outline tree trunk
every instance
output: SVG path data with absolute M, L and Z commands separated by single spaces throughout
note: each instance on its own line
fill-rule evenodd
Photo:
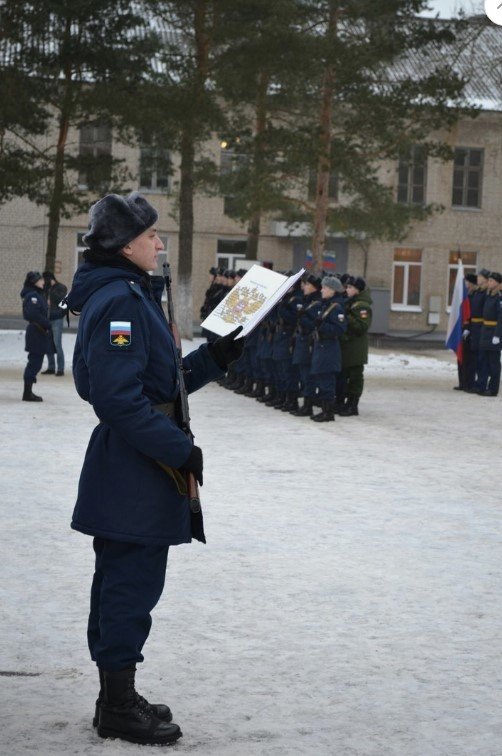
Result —
M 365 280 L 367 276 L 367 271 L 369 259 L 369 241 L 361 242 L 361 247 L 363 251 L 363 276 Z
M 247 230 L 247 235 L 246 258 L 252 260 L 257 260 L 261 221 L 261 211 L 257 210 L 250 219 Z
M 181 153 L 179 205 L 180 211 L 179 224 L 179 254 L 177 300 L 177 320 L 181 338 L 193 339 L 193 301 L 192 282 L 194 214 L 193 210 L 194 192 L 194 180 L 195 146 L 197 138 L 197 115 L 184 124 L 181 139 Z M 193 84 L 193 98 L 195 103 L 202 102 L 205 84 L 208 74 L 209 56 L 211 41 L 208 26 L 209 5 L 207 0 L 197 0 L 194 10 L 195 54 L 196 63 Z M 193 110 L 197 113 L 197 106 Z
M 178 329 L 182 338 L 193 339 L 193 297 L 191 284 L 192 274 L 194 214 L 193 210 L 194 188 L 194 164 L 195 152 L 193 136 L 189 125 L 187 124 L 182 134 L 181 147 L 179 218 L 178 282 L 176 304 Z
M 253 199 L 254 210 L 248 225 L 247 235 L 247 249 L 246 254 L 248 259 L 257 260 L 262 213 L 260 197 L 262 174 L 262 167 L 264 158 L 265 144 L 266 116 L 266 97 L 270 78 L 268 74 L 262 71 L 259 75 L 256 102 L 255 137 L 254 143 L 253 168 L 253 178 L 255 189 Z
M 52 194 L 50 199 L 48 217 L 49 221 L 45 263 L 45 270 L 54 271 L 56 258 L 58 237 L 64 188 L 65 168 L 65 151 L 70 122 L 70 115 L 72 107 L 72 77 L 71 64 L 68 64 L 64 71 L 64 87 L 59 122 L 58 140 L 56 150 L 56 157 L 54 166 Z M 71 19 L 67 19 L 65 33 L 66 37 L 70 39 L 71 25 Z
M 327 223 L 327 217 L 329 205 L 329 185 L 331 170 L 331 144 L 333 95 L 335 76 L 334 67 L 328 63 L 324 72 L 323 79 L 319 125 L 319 143 L 314 217 L 313 222 L 312 257 L 312 272 L 317 274 L 321 272 L 323 265 L 323 256 L 325 248 L 325 242 Z M 334 37 L 336 32 L 336 14 L 335 3 L 331 1 L 328 29 L 327 34 L 330 39 Z

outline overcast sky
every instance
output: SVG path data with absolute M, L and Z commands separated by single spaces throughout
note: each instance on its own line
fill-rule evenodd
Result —
M 483 0 L 429 0 L 428 3 L 432 10 L 423 15 L 435 15 L 439 13 L 440 17 L 448 18 L 457 15 L 458 11 L 462 10 L 466 12 L 470 15 L 484 12 L 484 4 Z

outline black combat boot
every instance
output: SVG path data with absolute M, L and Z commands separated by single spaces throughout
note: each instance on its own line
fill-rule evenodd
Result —
M 100 688 L 95 707 L 95 714 L 92 723 L 93 727 L 97 727 L 99 722 L 99 715 L 101 704 L 104 698 L 104 674 L 102 670 L 98 668 L 99 676 Z M 172 722 L 172 713 L 169 707 L 164 704 L 149 704 L 151 707 L 155 715 L 161 720 L 168 722 Z M 141 695 L 137 694 L 141 700 L 148 704 L 148 702 Z
M 248 388 L 243 393 L 244 396 L 253 397 L 254 395 L 254 388 L 255 384 L 254 379 L 250 378 Z
M 314 416 L 311 416 L 310 419 L 315 422 L 326 422 L 335 420 L 334 407 L 335 403 L 331 401 L 322 401 L 322 412 Z
M 173 743 L 181 737 L 182 733 L 178 725 L 158 718 L 152 707 L 145 699 L 138 695 L 135 689 L 135 666 L 123 670 L 112 672 L 103 670 L 104 694 L 100 707 L 97 732 L 101 738 L 118 738 L 143 745 L 166 745 Z
M 253 384 L 252 380 L 248 377 L 245 377 L 242 384 L 239 388 L 234 389 L 235 394 L 243 395 L 247 393 L 248 391 L 252 390 Z
M 281 410 L 284 406 L 287 401 L 287 396 L 286 392 L 279 392 L 278 394 L 277 401 L 272 405 L 274 409 L 279 410 Z
M 22 398 L 23 401 L 36 402 L 40 402 L 44 400 L 39 396 L 33 393 L 32 389 L 33 383 L 25 381 L 24 384 L 24 390 Z
M 281 408 L 281 411 L 286 412 L 291 412 L 298 409 L 298 400 L 296 395 L 293 391 L 286 394 L 287 398 L 285 402 Z
M 273 391 L 273 387 L 269 384 L 264 384 L 263 391 L 262 395 L 259 397 L 257 397 L 257 401 L 263 403 L 267 402 L 268 400 L 271 396 Z
M 256 385 L 253 391 L 249 396 L 257 399 L 263 396 L 265 391 L 265 386 L 264 381 L 260 380 L 258 380 L 257 382 L 256 380 Z
M 340 410 L 340 416 L 355 416 L 359 415 L 358 408 L 359 397 L 349 396 L 347 399 L 346 404 L 344 408 Z
M 345 399 L 339 400 L 337 399 L 335 402 L 334 409 L 334 413 L 336 414 L 340 414 L 341 410 L 345 408 Z
M 47 368 L 46 370 L 41 372 L 41 375 L 54 375 L 55 373 L 55 369 L 51 369 Z
M 291 414 L 295 416 L 304 417 L 311 416 L 313 413 L 313 397 L 305 397 L 303 405 L 301 408 L 292 411 Z
M 237 380 L 238 376 L 229 372 L 227 372 L 227 373 L 221 380 L 220 378 L 218 382 L 225 388 L 231 389 L 233 385 Z
M 269 397 L 265 403 L 266 406 L 269 406 L 274 407 L 276 404 L 281 402 L 281 395 L 274 386 L 272 389 Z
M 229 388 L 235 392 L 239 391 L 244 385 L 246 380 L 245 375 L 242 373 L 237 375 L 235 380 L 231 385 L 230 383 Z

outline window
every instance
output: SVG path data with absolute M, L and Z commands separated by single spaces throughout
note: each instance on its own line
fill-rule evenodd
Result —
M 397 201 L 404 204 L 423 204 L 425 201 L 426 179 L 426 157 L 424 149 L 419 146 L 414 146 L 407 154 L 400 157 L 398 165 L 398 178 Z
M 111 126 L 104 122 L 96 122 L 81 125 L 79 141 L 79 157 L 80 167 L 78 179 L 79 185 L 95 190 L 101 190 L 111 179 L 112 158 L 111 154 L 112 146 L 112 133 Z
M 392 309 L 397 310 L 403 310 L 420 311 L 421 278 L 422 266 L 422 250 L 407 248 L 396 248 L 394 252 Z
M 237 153 L 230 145 L 229 141 L 223 140 L 219 143 L 221 148 L 220 155 L 220 176 L 230 176 L 247 162 L 247 155 L 241 153 Z M 224 202 L 224 214 L 230 216 L 235 215 L 236 209 L 236 203 L 233 194 L 227 194 L 223 196 Z M 239 143 L 239 138 L 237 138 L 235 143 Z
M 239 267 L 238 260 L 247 258 L 246 257 L 247 242 L 240 240 L 223 240 L 219 239 L 217 243 L 217 266 L 220 267 L 231 270 L 237 270 Z
M 452 206 L 462 207 L 481 208 L 482 171 L 483 169 L 483 150 L 479 149 L 463 148 L 456 148 L 454 152 L 454 163 L 452 197 Z
M 169 188 L 169 178 L 171 171 L 171 159 L 169 151 L 154 144 L 144 136 L 140 145 L 139 172 L 139 178 L 140 190 L 147 191 L 151 191 L 166 192 Z
M 476 274 L 477 268 L 477 252 L 461 252 L 450 252 L 449 256 L 448 275 L 447 309 L 448 313 L 450 310 L 457 273 L 459 256 L 462 260 L 464 271 L 464 275 L 468 273 L 472 273 Z
M 328 198 L 334 201 L 338 201 L 338 173 L 335 171 L 331 171 L 329 176 L 328 193 Z M 317 183 L 317 170 L 310 169 L 308 183 L 308 199 L 312 200 L 316 197 Z

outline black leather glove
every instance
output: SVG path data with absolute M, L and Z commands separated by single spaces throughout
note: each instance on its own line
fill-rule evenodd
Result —
M 226 371 L 229 365 L 236 360 L 242 355 L 244 347 L 244 339 L 234 340 L 237 335 L 242 331 L 243 327 L 239 325 L 235 330 L 223 337 L 219 337 L 213 342 L 208 345 L 209 350 L 211 355 L 217 364 L 221 369 Z
M 201 448 L 195 445 L 194 445 L 191 450 L 189 457 L 179 469 L 184 472 L 188 472 L 193 473 L 200 486 L 203 486 L 203 457 Z

